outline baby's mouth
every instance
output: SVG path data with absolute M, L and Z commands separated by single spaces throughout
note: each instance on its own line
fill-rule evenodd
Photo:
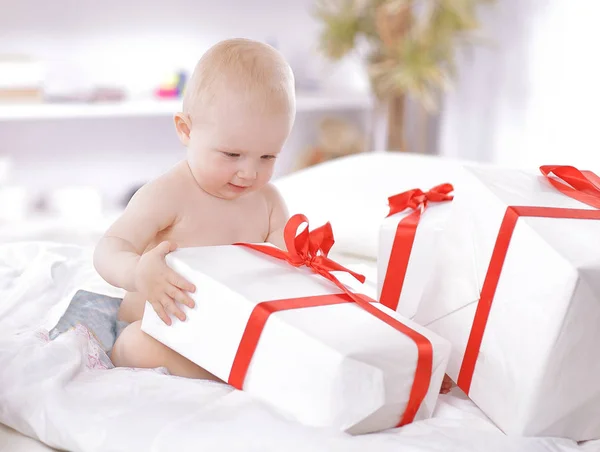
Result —
M 249 186 L 242 186 L 231 183 L 228 184 L 228 185 L 233 188 L 239 190 L 245 190 L 251 187 Z

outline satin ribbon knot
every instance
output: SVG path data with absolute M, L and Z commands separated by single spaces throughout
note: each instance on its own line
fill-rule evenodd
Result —
M 452 185 L 448 183 L 444 183 L 434 187 L 425 193 L 420 189 L 414 189 L 389 197 L 388 202 L 390 209 L 388 217 L 401 212 L 407 209 L 416 210 L 424 210 L 430 202 L 438 202 L 451 201 L 454 196 L 450 194 L 454 189 Z
M 285 261 L 296 267 L 305 266 L 333 282 L 349 294 L 347 290 L 331 273 L 336 271 L 347 272 L 360 282 L 365 283 L 365 276 L 352 271 L 329 258 L 328 254 L 335 243 L 331 223 L 327 223 L 311 231 L 306 227 L 302 232 L 297 233 L 299 227 L 304 223 L 308 224 L 308 220 L 303 214 L 296 214 L 290 218 L 284 229 L 284 239 L 287 251 L 271 246 L 247 244 L 240 244 Z

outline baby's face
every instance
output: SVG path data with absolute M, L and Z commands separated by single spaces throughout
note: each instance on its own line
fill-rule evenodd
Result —
M 289 134 L 291 126 L 290 115 L 283 113 L 266 113 L 260 114 L 240 106 L 239 102 L 231 102 L 226 105 L 215 106 L 211 109 L 211 113 L 205 122 L 192 127 L 188 149 L 188 161 L 193 174 L 202 189 L 214 196 L 226 199 L 234 199 L 247 193 L 259 189 L 269 182 L 273 173 L 275 162 Z

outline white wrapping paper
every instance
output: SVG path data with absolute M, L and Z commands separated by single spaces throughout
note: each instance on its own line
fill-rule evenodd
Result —
M 336 305 L 296 309 L 274 313 L 269 317 L 248 370 L 243 390 L 278 408 L 300 422 L 314 426 L 331 427 L 353 433 L 365 433 L 393 427 L 399 422 L 409 398 L 417 361 L 417 347 L 411 339 L 368 313 L 353 302 Z M 284 262 L 239 245 L 180 249 L 167 256 L 167 264 L 198 287 L 192 296 L 196 304 L 194 310 L 183 307 L 188 318 L 184 323 L 174 319 L 171 327 L 165 326 L 147 302 L 142 324 L 144 331 L 221 379 L 227 381 L 238 346 L 252 310 L 258 302 L 340 293 L 339 288 L 306 268 L 296 268 Z M 433 370 L 429 391 L 415 419 L 429 418 L 435 406 L 449 355 L 449 345 L 447 341 L 380 305 L 374 305 L 427 337 L 433 345 Z
M 439 237 L 443 229 L 451 208 L 451 202 L 431 203 L 422 214 L 417 228 L 403 285 L 396 311 L 406 318 L 414 318 L 421 300 L 423 292 L 432 273 L 434 266 Z M 391 278 L 399 277 L 394 271 L 387 274 L 390 257 L 397 227 L 400 221 L 413 212 L 408 210 L 384 219 L 380 228 L 379 241 L 379 253 L 377 262 L 378 300 L 381 301 L 381 294 L 386 275 Z
M 533 436 L 555 436 L 583 440 L 600 437 L 600 249 L 600 220 L 520 217 L 517 222 L 507 252 L 476 363 L 469 396 L 507 434 Z M 427 287 L 415 320 L 453 343 L 447 374 L 457 381 L 479 299 L 506 206 L 527 206 L 593 209 L 562 194 L 537 173 L 502 169 L 470 169 L 471 177 L 465 178 L 456 196 L 440 245 L 440 251 L 435 276 Z

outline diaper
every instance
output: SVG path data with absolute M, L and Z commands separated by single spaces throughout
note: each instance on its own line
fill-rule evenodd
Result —
M 111 350 L 117 337 L 129 323 L 117 319 L 117 315 L 122 299 L 111 297 L 101 294 L 80 290 L 73 297 L 66 311 L 57 324 L 49 333 L 50 340 L 53 340 L 61 334 L 80 324 L 86 327 L 96 338 L 102 349 L 108 354 Z

